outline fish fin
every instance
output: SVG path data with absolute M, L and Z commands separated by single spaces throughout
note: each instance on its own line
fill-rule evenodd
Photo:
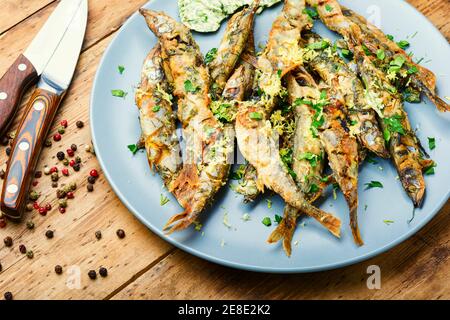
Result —
M 450 105 L 448 104 L 442 99 L 438 96 L 436 95 L 432 96 L 430 95 L 429 97 L 430 99 L 435 105 L 440 112 L 446 112 L 450 111 Z
M 361 237 L 359 228 L 357 220 L 357 207 L 356 207 L 350 210 L 350 225 L 353 237 L 355 242 L 358 246 L 362 246 L 364 243 Z
M 423 170 L 424 170 L 435 164 L 435 162 L 433 160 L 429 159 L 421 159 L 420 162 L 421 167 L 422 165 Z
M 193 223 L 194 219 L 189 218 L 192 211 L 191 207 L 187 207 L 184 211 L 171 217 L 167 222 L 163 228 L 167 235 L 169 235 L 176 231 L 180 231 L 185 229 L 191 225 Z
M 287 205 L 285 211 L 284 216 L 282 220 L 275 230 L 272 232 L 267 240 L 268 243 L 275 243 L 283 240 L 282 244 L 285 252 L 288 257 L 290 257 L 292 252 L 292 244 L 291 246 L 293 236 L 296 228 L 297 222 L 297 217 L 293 216 L 294 215 L 289 214 L 289 210 L 298 210 Z
M 187 188 L 190 189 L 198 185 L 199 183 L 199 178 L 196 166 L 191 164 L 191 165 L 187 164 L 185 165 L 184 165 L 178 176 L 176 180 L 172 183 L 171 188 L 169 191 L 172 192 L 176 191 L 176 189 L 179 189 L 181 193 L 183 189 L 185 189 L 185 185 L 187 185 Z
M 331 233 L 336 237 L 340 239 L 341 220 L 338 218 L 308 203 L 304 203 L 302 207 L 301 206 L 301 211 L 309 216 L 313 217 L 315 219 L 320 223 Z

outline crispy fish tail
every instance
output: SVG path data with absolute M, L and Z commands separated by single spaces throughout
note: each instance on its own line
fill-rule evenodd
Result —
M 298 210 L 288 205 L 284 208 L 284 215 L 282 220 L 275 230 L 271 234 L 267 240 L 268 243 L 276 243 L 282 240 L 283 248 L 287 256 L 291 257 L 292 249 L 291 243 L 296 228 L 298 215 Z

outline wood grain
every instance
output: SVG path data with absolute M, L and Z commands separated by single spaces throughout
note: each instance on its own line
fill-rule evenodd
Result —
M 0 247 L 0 261 L 4 268 L 0 276 L 0 293 L 12 291 L 16 299 L 109 299 L 178 298 L 295 299 L 319 298 L 342 299 L 352 298 L 365 299 L 392 298 L 450 298 L 449 274 L 450 204 L 446 205 L 435 219 L 414 237 L 381 256 L 347 268 L 322 273 L 299 275 L 267 275 L 234 270 L 209 263 L 179 251 L 149 231 L 129 213 L 114 194 L 101 172 L 93 193 L 86 193 L 86 179 L 91 168 L 100 169 L 94 154 L 84 151 L 84 147 L 90 144 L 90 133 L 88 121 L 89 100 L 93 79 L 103 52 L 122 23 L 147 0 L 90 0 L 88 30 L 81 57 L 71 88 L 60 108 L 49 134 L 55 133 L 61 119 L 68 119 L 69 126 L 61 141 L 42 151 L 37 170 L 42 170 L 45 165 L 63 167 L 55 156 L 58 151 L 64 151 L 73 143 L 78 146 L 77 154 L 83 159 L 81 171 L 60 179 L 60 185 L 76 181 L 78 185 L 74 200 L 70 201 L 66 214 L 58 214 L 55 193 L 48 176 L 38 179 L 39 183 L 34 189 L 42 194 L 38 203 L 51 203 L 54 209 L 44 218 L 34 211 L 26 215 L 25 220 L 33 220 L 36 226 L 31 232 L 22 224 L 9 223 L 5 229 L 0 229 L 0 240 L 9 235 L 15 240 L 12 248 Z M 4 72 L 28 44 L 53 10 L 58 2 L 48 0 L 31 10 L 32 15 L 25 19 L 21 9 L 12 7 L 0 41 L 0 75 Z M 445 16 L 449 9 L 448 0 L 409 0 L 412 4 L 421 9 L 444 34 L 450 40 L 449 23 Z M 379 264 L 382 272 L 382 290 L 369 290 L 365 284 L 368 276 L 365 269 L 372 264 Z M 91 269 L 98 269 L 101 265 L 108 268 L 110 276 L 91 281 L 86 274 Z M 30 260 L 17 249 L 21 243 L 34 252 L 34 259 Z M 79 289 L 67 283 L 78 270 L 81 275 Z M 56 263 L 63 266 L 64 274 L 58 277 L 53 270 Z M 55 239 L 48 240 L 44 235 L 47 229 L 55 230 Z M 125 229 L 126 237 L 120 240 L 115 233 L 118 228 Z M 0 147 L 0 163 L 6 163 L 5 147 Z M 76 120 L 83 120 L 86 126 L 79 130 L 75 125 Z M 98 241 L 93 234 L 99 229 L 104 237 Z M 38 4 L 38 0 L 20 1 Z M 11 130 L 18 128 L 16 119 Z

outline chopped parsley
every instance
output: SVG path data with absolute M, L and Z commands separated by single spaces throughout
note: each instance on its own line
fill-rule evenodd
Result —
M 412 67 L 411 65 L 407 71 L 408 74 L 410 75 L 414 74 L 418 72 L 418 68 L 417 67 L 413 65 Z
M 318 163 L 318 162 L 322 160 L 322 156 L 310 152 L 306 152 L 298 156 L 298 160 L 308 160 L 312 167 L 316 167 Z
M 308 49 L 317 50 L 322 50 L 327 48 L 331 45 L 330 44 L 328 41 L 324 40 L 321 41 L 309 44 L 307 47 Z
M 327 5 L 326 3 L 325 8 L 327 12 L 332 12 L 333 10 L 333 9 L 328 3 Z
M 186 80 L 184 83 L 184 88 L 186 92 L 195 93 L 199 90 L 199 88 L 194 86 L 192 82 L 190 80 Z
M 118 68 L 119 73 L 122 75 L 124 73 L 125 69 L 125 67 L 121 65 L 119 65 Z
M 262 221 L 262 225 L 263 223 L 266 227 L 270 227 L 272 224 L 271 218 L 269 217 L 265 217 Z
M 162 194 L 160 196 L 160 205 L 163 206 L 169 202 L 171 201 L 168 198 Z
M 314 184 L 311 184 L 307 193 L 309 194 L 313 194 L 319 191 L 320 190 L 318 186 L 317 185 L 313 183 Z
M 205 56 L 205 64 L 209 64 L 216 58 L 218 49 L 217 48 L 213 48 L 209 50 Z
M 392 220 L 383 220 L 384 223 L 388 225 L 392 224 L 395 222 Z
M 278 215 L 275 215 L 275 220 L 277 224 L 280 224 L 283 219 L 282 216 Z
M 430 150 L 434 150 L 436 147 L 436 139 L 433 137 L 428 137 L 428 145 Z
M 410 43 L 406 40 L 402 40 L 398 42 L 397 43 L 397 44 L 400 48 L 404 50 L 408 48 L 410 45 Z
M 234 180 L 241 180 L 243 178 L 245 171 L 245 165 L 240 165 L 237 170 L 232 172 L 230 176 L 231 179 Z
M 365 185 L 366 187 L 366 191 L 367 189 L 378 188 L 383 188 L 383 184 L 381 182 L 377 181 L 371 181 L 370 183 L 366 183 Z
M 435 173 L 435 167 L 437 167 L 437 165 L 434 161 L 433 164 L 432 164 L 426 168 L 424 170 L 424 174 L 427 175 L 434 175 Z
M 262 113 L 258 112 L 251 112 L 249 115 L 250 119 L 255 120 L 262 120 L 263 118 L 263 117 Z
M 351 60 L 353 59 L 353 54 L 350 50 L 346 49 L 343 49 L 342 48 L 341 53 L 343 57 L 348 59 Z
M 318 19 L 319 16 L 316 8 L 312 7 L 311 8 L 307 8 L 303 9 L 303 13 L 308 15 L 310 18 L 314 20 L 314 19 Z
M 271 209 L 272 207 L 272 200 L 269 199 L 265 200 L 267 201 L 267 205 L 268 209 Z
M 211 106 L 212 111 L 216 118 L 220 121 L 226 123 L 231 123 L 234 117 L 234 111 L 233 113 L 234 108 L 232 108 L 232 105 L 227 103 L 212 103 Z
M 406 61 L 406 59 L 405 57 L 401 55 L 398 55 L 390 62 L 388 72 L 391 73 L 396 73 L 400 71 Z
M 158 112 L 159 111 L 161 107 L 158 105 L 157 105 L 153 107 L 152 110 L 154 112 Z
M 377 52 L 377 58 L 380 60 L 384 60 L 386 56 L 385 53 L 386 52 L 382 49 L 378 49 Z
M 404 118 L 400 115 L 394 115 L 394 116 L 386 118 L 383 119 L 384 124 L 388 127 L 384 130 L 384 137 L 387 142 L 389 142 L 391 137 L 392 132 L 393 133 L 398 133 L 402 135 L 406 134 L 405 133 L 405 130 L 402 125 L 401 120 Z
M 394 36 L 393 35 L 387 34 L 386 36 L 389 40 L 393 41 L 394 40 Z
M 278 77 L 281 78 L 282 76 L 282 70 L 280 69 L 278 69 L 277 72 Z
M 366 45 L 362 44 L 362 48 L 365 53 L 367 56 L 371 56 L 372 54 L 372 53 L 368 48 Z
M 111 90 L 112 95 L 115 97 L 125 98 L 126 97 L 128 93 L 124 91 L 119 89 L 114 89 L 116 90 Z
M 371 164 L 378 164 L 378 163 L 374 158 L 372 155 L 369 155 L 366 157 L 366 161 Z
M 291 148 L 282 148 L 284 149 L 280 149 L 280 155 L 281 159 L 285 166 L 289 174 L 295 179 L 296 179 L 297 175 L 291 168 L 291 166 L 293 162 L 293 149 Z
M 139 149 L 139 148 L 136 144 L 132 144 L 127 146 L 130 151 L 131 151 L 133 155 L 135 155 Z

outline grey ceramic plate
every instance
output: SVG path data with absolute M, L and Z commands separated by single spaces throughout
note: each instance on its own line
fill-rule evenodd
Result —
M 426 176 L 427 192 L 423 208 L 416 210 L 414 219 L 409 223 L 414 209 L 396 177 L 397 173 L 388 161 L 378 160 L 378 164 L 366 164 L 361 168 L 359 221 L 365 245 L 359 248 L 354 244 L 348 225 L 348 209 L 341 194 L 334 201 L 330 190 L 320 207 L 339 216 L 343 222 L 342 239 L 335 239 L 312 219 L 304 219 L 294 236 L 293 254 L 291 258 L 287 258 L 279 245 L 267 245 L 266 239 L 275 226 L 265 227 L 260 221 L 266 216 L 274 218 L 275 214 L 282 215 L 283 203 L 278 196 L 265 195 L 257 205 L 244 205 L 239 197 L 228 187 L 224 187 L 213 206 L 202 215 L 202 233 L 191 229 L 167 237 L 162 232 L 162 227 L 170 216 L 182 210 L 174 198 L 163 189 L 160 177 L 151 173 L 144 152 L 133 156 L 126 147 L 137 141 L 140 134 L 137 109 L 134 104 L 134 87 L 138 84 L 142 62 L 156 40 L 139 14 L 134 14 L 122 28 L 105 53 L 98 70 L 92 93 L 91 108 L 91 122 L 93 139 L 98 158 L 108 180 L 117 194 L 130 211 L 155 233 L 181 249 L 208 260 L 232 267 L 256 271 L 285 273 L 308 272 L 331 269 L 362 261 L 388 250 L 411 236 L 432 219 L 448 199 L 450 175 L 450 143 L 449 118 L 439 113 L 428 100 L 420 105 L 406 105 L 413 126 L 422 142 L 427 146 L 427 137 L 436 137 L 437 148 L 429 153 L 438 165 L 435 176 Z M 354 1 L 346 0 L 341 3 L 378 22 L 386 33 L 394 35 L 398 39 L 408 39 L 416 58 L 424 57 L 423 64 L 437 74 L 440 96 L 450 96 L 450 48 L 448 42 L 426 18 L 405 2 L 400 0 Z M 282 8 L 280 4 L 266 11 L 256 19 L 256 42 L 265 42 L 272 22 Z M 204 53 L 218 45 L 224 30 L 223 25 L 219 33 L 194 35 Z M 153 0 L 146 7 L 163 11 L 173 17 L 178 17 L 175 1 Z M 364 184 L 373 180 L 382 181 L 384 189 L 364 190 Z M 122 89 L 129 92 L 125 99 L 112 97 L 111 89 Z M 334 39 L 334 35 L 317 22 L 315 29 L 321 34 Z M 161 193 L 169 198 L 170 202 L 164 206 L 160 206 Z M 225 227 L 223 219 L 226 213 L 232 228 Z M 241 219 L 244 213 L 249 213 L 252 219 L 246 222 Z M 117 70 L 120 64 L 127 68 L 122 76 Z M 269 197 L 273 204 L 270 210 L 267 204 Z M 393 220 L 391 224 L 386 224 L 384 220 Z

